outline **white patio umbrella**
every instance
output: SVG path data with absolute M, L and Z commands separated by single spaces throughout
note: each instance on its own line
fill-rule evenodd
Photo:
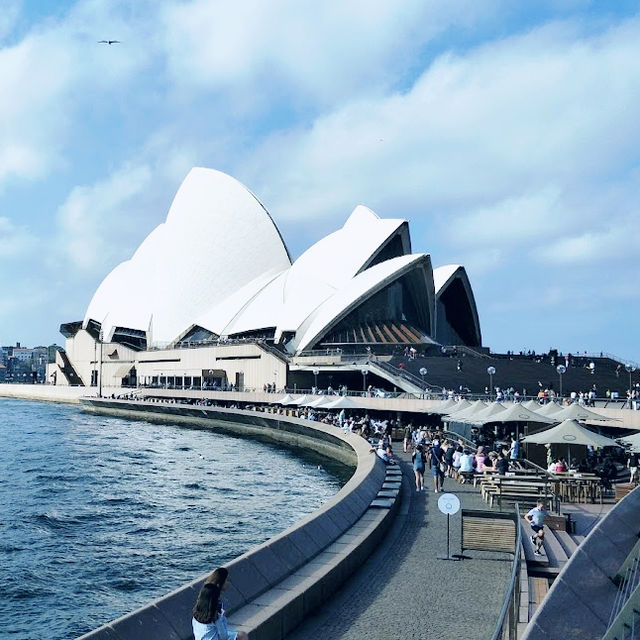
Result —
M 635 452 L 640 452 L 640 433 L 636 433 L 628 436 L 624 436 L 618 439 L 631 445 L 631 449 Z
M 498 412 L 492 416 L 482 416 L 482 424 L 493 422 L 501 423 L 514 422 L 523 422 L 541 424 L 553 424 L 559 422 L 552 417 L 541 415 L 537 412 L 532 411 L 520 404 L 512 404 L 504 409 L 502 412 Z
M 302 406 L 306 404 L 308 402 L 314 399 L 314 396 L 308 395 L 304 395 L 302 396 L 294 399 L 287 403 L 288 406 Z
M 294 400 L 294 397 L 288 394 L 283 397 L 274 399 L 269 402 L 269 404 L 280 404 L 285 405 Z
M 341 409 L 343 408 L 348 409 L 352 409 L 361 408 L 361 405 L 356 402 L 349 397 L 345 396 L 340 396 L 332 401 L 322 405 L 322 409 Z
M 461 409 L 450 412 L 444 416 L 444 420 L 457 421 L 462 421 L 461 419 L 471 418 L 475 414 L 488 406 L 480 400 L 476 400 L 476 401 L 469 403 Z
M 531 399 L 520 403 L 520 404 L 526 408 L 532 411 L 535 411 L 541 408 L 541 406 L 539 402 L 535 400 Z
M 561 406 L 554 402 L 550 402 L 540 406 L 534 411 L 539 414 L 545 416 L 551 417 L 555 417 L 555 414 L 562 410 Z M 559 418 L 558 422 L 562 421 Z
M 446 399 L 448 400 L 440 401 L 437 405 L 423 410 L 426 413 L 442 415 L 456 409 L 459 403 L 452 398 Z M 465 400 L 466 406 L 468 406 L 469 402 Z
M 583 406 L 576 403 L 575 403 L 563 408 L 554 416 L 561 420 L 569 419 L 582 420 L 612 421 L 617 419 L 607 417 L 590 410 Z
M 495 421 L 493 418 L 497 417 L 506 410 L 505 406 L 499 402 L 493 402 L 478 411 L 474 411 L 468 418 L 461 418 L 461 421 L 479 425 Z
M 334 400 L 333 396 L 322 395 L 311 400 L 304 405 L 306 406 L 316 408 L 320 408 Z
M 522 442 L 537 444 L 567 444 L 568 448 L 568 459 L 570 464 L 570 445 L 575 444 L 587 446 L 603 447 L 607 446 L 620 447 L 620 445 L 614 440 L 589 430 L 574 419 L 568 419 L 555 426 L 543 431 L 524 437 Z

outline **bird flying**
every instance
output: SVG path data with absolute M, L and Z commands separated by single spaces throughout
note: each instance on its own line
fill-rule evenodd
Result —
M 120 41 L 114 40 L 100 40 L 102 41 L 98 41 L 98 43 L 104 43 L 109 45 L 113 44 L 120 43 Z

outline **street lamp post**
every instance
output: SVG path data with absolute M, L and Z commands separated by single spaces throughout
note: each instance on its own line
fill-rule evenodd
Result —
M 423 367 L 422 366 L 419 370 L 419 374 L 420 374 L 422 378 L 423 396 L 424 398 L 425 386 L 424 379 L 428 372 L 427 368 Z
M 629 374 L 629 408 L 631 409 L 633 408 L 632 403 L 632 374 L 636 369 L 636 367 L 630 363 L 625 364 L 625 369 Z
M 559 375 L 559 392 L 560 402 L 562 405 L 562 396 L 563 398 L 562 388 L 563 374 L 566 373 L 566 366 L 562 364 L 559 364 L 556 368 L 557 371 Z
M 314 368 L 312 371 L 312 372 L 314 376 L 314 386 L 317 391 L 317 377 L 319 373 L 319 369 L 318 368 Z
M 496 371 L 495 367 L 491 366 L 490 365 L 487 369 L 487 374 L 488 374 L 490 378 L 489 393 L 489 398 L 492 399 L 493 395 L 493 376 L 496 372 Z
M 102 397 L 102 375 L 103 353 L 103 340 L 104 336 L 102 328 L 99 333 L 100 352 L 99 375 L 99 392 L 98 397 Z
M 361 373 L 363 377 L 363 392 L 366 392 L 366 377 L 368 374 L 368 370 L 362 368 Z

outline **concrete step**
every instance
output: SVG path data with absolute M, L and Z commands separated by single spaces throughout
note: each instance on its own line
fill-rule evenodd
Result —
M 554 532 L 558 540 L 562 546 L 568 558 L 570 558 L 577 548 L 578 544 L 574 540 L 570 534 L 564 531 L 558 531 Z
M 556 535 L 557 532 L 549 529 L 545 526 L 545 535 L 543 545 L 547 556 L 549 560 L 549 566 L 561 570 L 568 560 L 568 556 Z

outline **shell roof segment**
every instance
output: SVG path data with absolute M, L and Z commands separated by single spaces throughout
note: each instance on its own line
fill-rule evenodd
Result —
M 407 282 L 424 331 L 436 340 L 436 306 L 444 320 L 440 323 L 449 333 L 472 324 L 472 343 L 480 339 L 479 327 L 473 294 L 463 266 L 447 264 L 433 271 L 428 254 L 412 254 L 408 222 L 401 219 L 383 219 L 365 206 L 357 206 L 341 228 L 318 241 L 291 264 L 290 256 L 277 228 L 267 211 L 249 190 L 233 178 L 216 170 L 195 168 L 190 171 L 177 192 L 165 221 L 153 230 L 128 260 L 118 265 L 101 283 L 88 307 L 83 326 L 91 319 L 103 324 L 105 339 L 110 339 L 116 326 L 146 331 L 149 346 L 176 341 L 196 325 L 220 336 L 235 336 L 269 328 L 276 343 L 286 334 L 288 350 L 309 348 L 353 310 L 394 280 L 411 273 Z M 460 316 L 461 322 L 448 322 L 453 317 Z
M 443 265 L 433 269 L 434 284 L 436 296 L 441 290 L 450 280 L 454 276 L 458 270 L 463 269 L 462 265 Z
M 165 222 L 157 227 L 143 242 L 130 260 L 119 265 L 107 276 L 94 295 L 85 315 L 85 326 L 90 318 L 103 323 L 106 336 L 116 325 L 147 331 L 151 326 L 150 343 L 171 342 L 199 316 L 266 272 L 280 272 L 291 266 L 289 255 L 277 228 L 260 202 L 239 182 L 222 172 L 195 167 L 190 171 L 177 192 Z
M 283 304 L 280 317 L 277 324 L 279 331 L 295 331 L 310 313 L 364 269 L 371 261 L 387 240 L 407 225 L 402 219 L 382 219 L 369 209 L 363 206 L 357 206 L 341 229 L 326 236 L 312 246 L 296 260 L 287 274 L 282 294 Z M 408 238 L 404 245 L 409 245 Z
M 297 351 L 301 351 L 312 346 L 322 335 L 326 333 L 359 304 L 388 284 L 414 269 L 422 267 L 424 271 L 424 288 L 423 295 L 432 301 L 433 293 L 430 257 L 426 254 L 412 254 L 391 259 L 376 265 L 359 274 L 348 282 L 341 290 L 321 305 L 305 322 L 300 328 L 294 343 Z

